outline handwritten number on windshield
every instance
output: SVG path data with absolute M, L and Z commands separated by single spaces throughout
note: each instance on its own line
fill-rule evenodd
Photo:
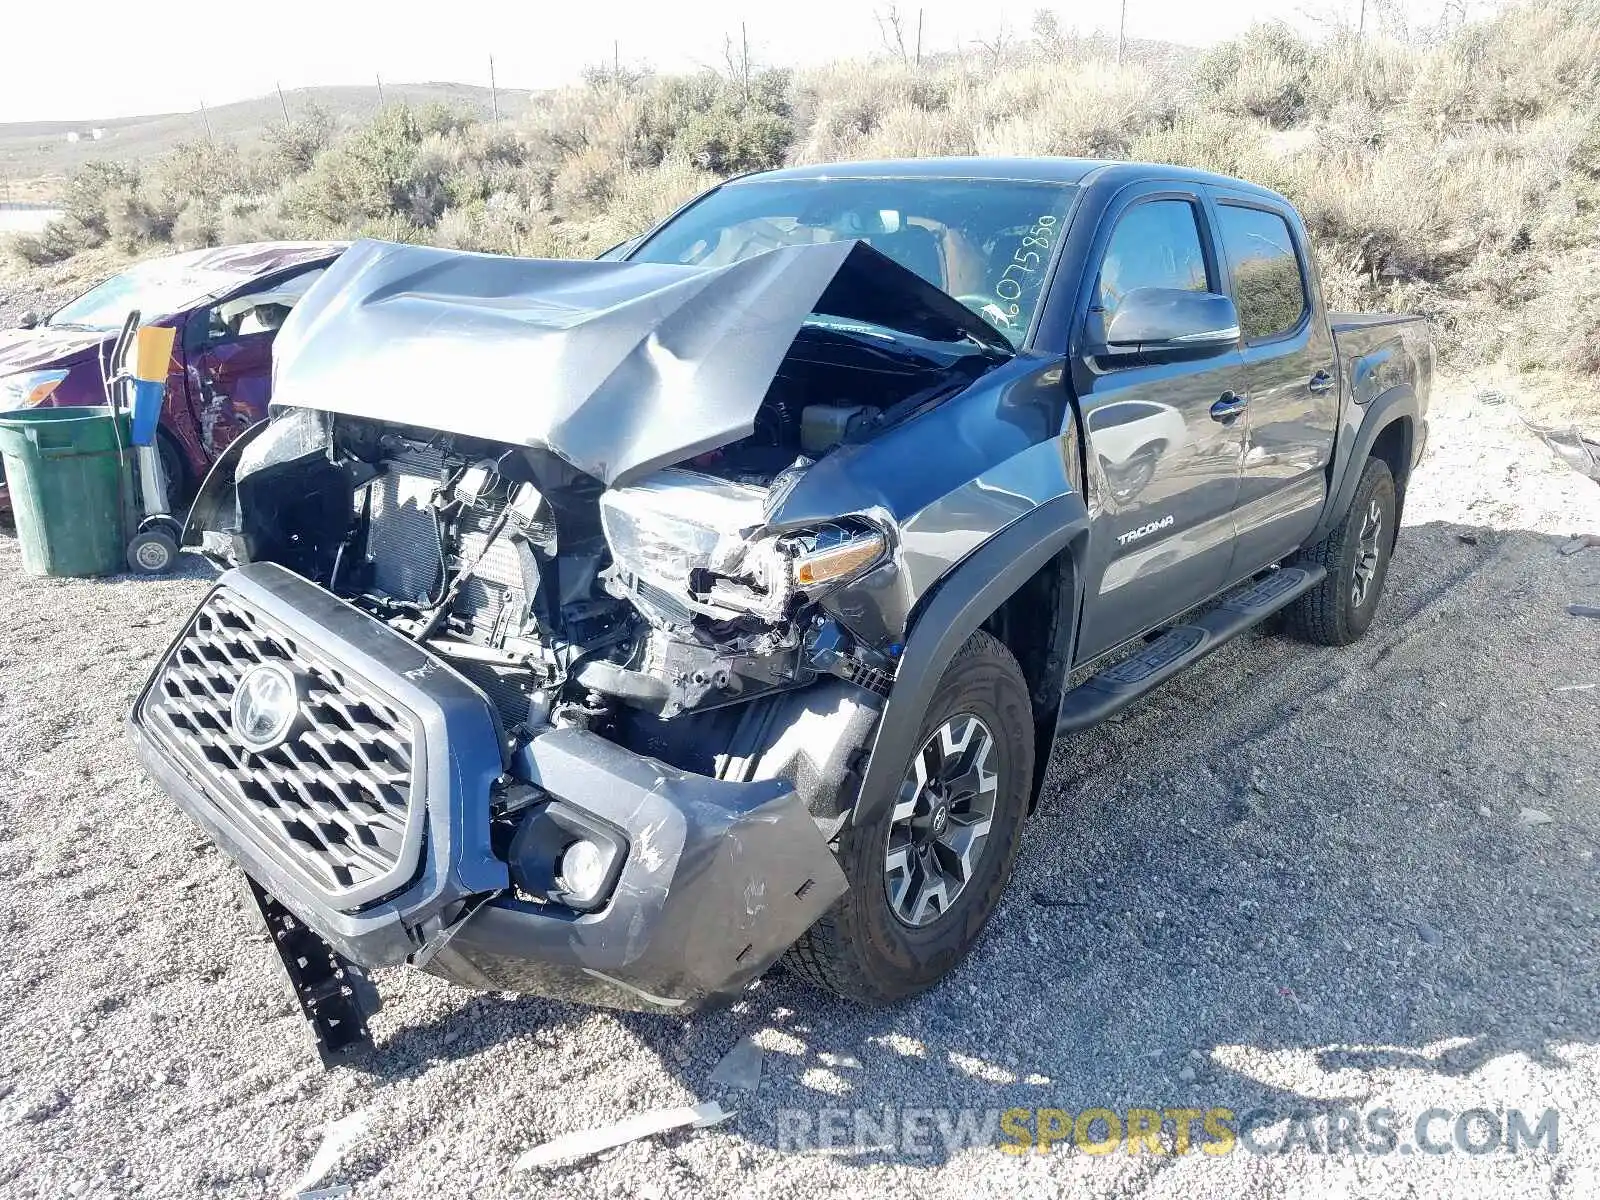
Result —
M 1016 317 L 1022 312 L 1020 302 L 1026 290 L 1036 286 L 1036 280 L 1028 278 L 1037 274 L 1047 259 L 1050 251 L 1052 239 L 1056 232 L 1057 218 L 1052 215 L 1042 215 L 1023 238 L 1011 261 L 1006 266 L 995 286 L 995 295 L 1006 305 L 1009 315 Z

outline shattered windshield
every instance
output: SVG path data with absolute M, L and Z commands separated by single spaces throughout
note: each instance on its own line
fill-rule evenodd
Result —
M 108 331 L 119 328 L 131 310 L 138 309 L 146 321 L 180 312 L 212 293 L 237 284 L 238 274 L 186 267 L 169 259 L 157 259 L 133 267 L 95 287 L 52 314 L 47 323 L 50 327 Z
M 1074 188 L 1065 184 L 1006 180 L 903 177 L 899 178 L 747 180 L 721 187 L 676 216 L 627 257 L 632 261 L 719 266 L 780 247 L 843 240 L 861 240 L 978 312 L 1015 345 L 1022 341 L 1037 307 L 1050 258 L 1062 235 Z

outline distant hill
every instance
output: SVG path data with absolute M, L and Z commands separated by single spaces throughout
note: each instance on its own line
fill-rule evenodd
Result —
M 136 160 L 158 155 L 182 141 L 206 136 L 208 123 L 211 136 L 247 145 L 259 138 L 263 130 L 283 121 L 283 106 L 275 94 L 189 112 L 99 120 L 0 123 L 0 201 L 50 201 L 64 176 L 88 160 L 107 158 Z M 283 92 L 291 119 L 312 103 L 325 109 L 344 125 L 370 115 L 381 103 L 376 85 L 297 88 Z M 431 82 L 383 84 L 382 103 L 403 101 L 416 105 L 437 101 L 461 105 L 487 115 L 493 107 L 489 88 L 464 84 Z M 514 116 L 527 108 L 533 93 L 525 90 L 499 89 L 501 114 Z

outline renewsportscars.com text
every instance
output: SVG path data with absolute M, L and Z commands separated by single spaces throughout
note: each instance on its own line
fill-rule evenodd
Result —
M 1241 1152 L 1266 1156 L 1299 1152 L 1344 1156 L 1427 1155 L 1559 1152 L 1560 1114 L 1555 1108 L 1527 1114 L 1517 1109 L 1430 1109 L 1411 1115 L 1388 1108 L 1256 1109 L 1237 1111 L 1225 1107 L 1089 1108 L 1075 1111 L 1059 1108 L 966 1109 L 887 1107 L 877 1108 L 781 1109 L 776 1115 L 779 1150 L 854 1153 L 888 1150 L 913 1157 L 932 1157 L 988 1145 L 1017 1156 L 1073 1150 L 1088 1154 L 1223 1155 Z

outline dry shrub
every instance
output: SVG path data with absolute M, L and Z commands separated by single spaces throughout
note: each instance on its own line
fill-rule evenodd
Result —
M 1183 166 L 1243 177 L 1259 177 L 1267 145 L 1265 132 L 1259 125 L 1213 110 L 1200 110 L 1185 113 L 1169 125 L 1152 130 L 1137 138 L 1130 148 L 1130 157 L 1139 160 Z
M 1439 128 L 1464 122 L 1506 123 L 1528 118 L 1592 97 L 1600 86 L 1600 5 L 1593 0 L 1541 0 L 1511 6 L 1491 20 L 1467 26 L 1442 46 L 1424 56 L 1406 106 L 1414 123 Z
M 908 105 L 900 105 L 885 112 L 872 132 L 861 140 L 857 148 L 859 158 L 930 157 L 948 155 L 970 155 L 978 152 L 971 124 L 958 113 L 948 109 L 930 110 Z
M 1340 31 L 1318 48 L 1306 76 L 1306 100 L 1313 114 L 1327 116 L 1340 110 L 1379 113 L 1393 108 L 1404 100 L 1416 76 L 1418 56 L 1405 46 L 1379 38 L 1359 38 L 1347 31 Z
M 601 206 L 609 200 L 616 185 L 619 167 L 615 159 L 602 146 L 586 146 L 567 157 L 554 179 L 552 185 L 552 198 L 558 206 L 570 209 Z
M 1008 72 L 986 87 L 974 88 L 961 106 L 972 114 L 979 154 L 1037 154 L 1117 158 L 1126 157 L 1138 136 L 1169 124 L 1175 111 L 1172 96 L 1141 68 L 1118 68 L 1105 64 L 1092 64 L 1070 71 L 1040 67 Z
M 282 215 L 280 202 L 277 197 L 229 196 L 218 201 L 217 230 L 217 244 L 232 244 L 246 242 L 283 239 L 304 236 L 307 231 L 300 225 Z
M 217 209 L 214 202 L 197 196 L 185 203 L 175 218 L 170 233 L 170 241 L 175 248 L 182 250 L 202 248 L 219 244 L 220 226 Z
M 960 85 L 958 74 L 943 70 L 917 70 L 899 63 L 846 60 L 799 74 L 794 84 L 793 116 L 797 126 L 805 131 L 795 147 L 794 158 L 801 162 L 821 162 L 866 157 L 877 152 L 869 148 L 885 122 L 893 119 L 901 128 L 887 136 L 890 141 L 903 136 L 917 119 L 906 113 L 939 113 L 947 108 Z M 931 122 L 924 129 L 941 127 Z
M 1314 55 L 1310 46 L 1281 22 L 1257 24 L 1239 38 L 1216 47 L 1203 57 L 1196 70 L 1197 83 L 1223 112 L 1265 121 L 1277 128 L 1286 128 L 1299 120 L 1307 109 Z
M 714 184 L 717 178 L 680 156 L 673 156 L 654 168 L 626 173 L 619 179 L 610 203 L 600 219 L 594 236 L 607 243 L 601 250 L 653 227 L 679 207 Z
M 1041 21 L 1034 37 L 982 55 L 944 56 L 919 68 L 897 61 L 848 60 L 800 72 L 754 71 L 748 81 L 709 71 L 665 78 L 638 71 L 589 71 L 586 85 L 547 93 L 521 118 L 489 124 L 457 109 L 395 106 L 340 134 L 326 114 L 310 111 L 245 154 L 224 143 L 189 143 L 138 167 L 92 162 L 69 181 L 62 217 L 40 234 L 7 242 L 11 260 L 36 267 L 103 246 L 190 245 L 295 236 L 384 236 L 523 255 L 591 255 L 640 232 L 722 175 L 791 162 L 985 153 L 1134 157 L 1238 175 L 1284 192 L 1307 217 L 1329 299 L 1338 306 L 1418 306 L 1437 317 L 1447 351 L 1467 360 L 1500 353 L 1569 370 L 1595 371 L 1600 348 L 1600 0 L 1529 0 L 1427 45 L 1344 32 L 1311 44 L 1280 25 L 1260 26 L 1206 53 L 1113 67 L 1110 47 Z

